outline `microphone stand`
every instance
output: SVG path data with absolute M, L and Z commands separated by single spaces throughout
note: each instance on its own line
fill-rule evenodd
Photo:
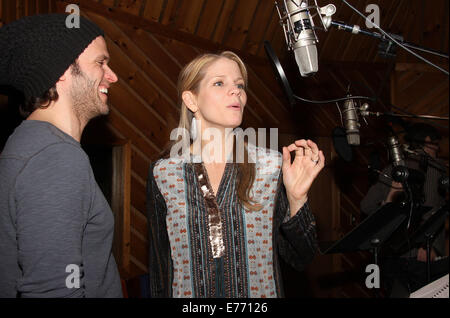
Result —
M 426 262 L 427 266 L 427 283 L 430 283 L 431 281 L 431 242 L 433 239 L 433 233 L 427 233 L 426 236 L 426 250 L 427 258 Z
M 407 229 L 409 229 L 411 222 L 412 216 L 412 212 L 414 208 L 415 202 L 412 191 L 410 187 L 408 182 L 409 174 L 409 170 L 406 166 L 400 165 L 393 167 L 391 174 L 393 180 L 401 183 L 403 188 L 405 191 L 406 198 L 405 199 L 401 204 L 403 206 L 407 206 L 407 205 L 409 201 L 409 217 L 407 227 Z
M 392 117 L 413 118 L 425 119 L 434 120 L 444 120 L 448 121 L 450 117 L 445 117 L 426 115 L 416 115 L 398 114 L 387 112 L 371 112 L 366 110 L 362 110 L 364 111 L 361 111 L 361 115 L 364 116 L 373 115 L 377 117 L 384 116 Z
M 346 31 L 355 34 L 359 34 L 359 33 L 379 39 L 383 41 L 393 42 L 383 34 L 376 32 L 372 32 L 366 29 L 362 29 L 357 25 L 349 25 L 339 21 L 335 21 L 331 20 L 330 22 L 326 21 L 331 25 L 337 27 L 337 29 Z M 410 43 L 403 41 L 403 37 L 399 35 L 389 33 L 389 35 L 406 47 L 418 50 L 448 59 L 449 57 L 447 54 L 434 50 L 423 47 Z M 387 52 L 392 45 L 392 44 L 391 42 L 387 47 Z

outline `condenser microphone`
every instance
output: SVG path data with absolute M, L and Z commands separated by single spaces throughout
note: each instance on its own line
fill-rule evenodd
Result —
M 393 166 L 404 166 L 405 162 L 402 151 L 400 147 L 400 145 L 396 136 L 390 136 L 388 139 L 389 152 L 392 162 Z
M 291 15 L 291 20 L 294 26 L 294 30 L 295 36 L 292 44 L 292 48 L 294 52 L 296 62 L 299 68 L 300 73 L 302 77 L 307 77 L 315 74 L 318 70 L 318 56 L 316 44 L 317 39 L 313 29 L 314 25 L 308 7 L 308 0 L 288 0 L 286 3 L 288 15 Z
M 353 99 L 349 98 L 349 99 L 345 100 L 343 109 L 342 114 L 343 112 L 343 117 L 346 133 L 347 141 L 349 145 L 360 145 L 360 141 L 359 128 L 360 126 L 357 111 Z
M 397 182 L 406 183 L 406 182 L 410 176 L 410 170 L 405 166 L 405 162 L 401 148 L 401 147 L 396 136 L 389 136 L 388 141 L 389 153 L 393 168 L 392 169 L 391 173 L 393 180 Z

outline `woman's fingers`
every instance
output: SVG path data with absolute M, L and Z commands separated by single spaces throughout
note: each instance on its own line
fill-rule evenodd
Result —
M 283 147 L 282 150 L 282 161 L 283 167 L 287 168 L 291 166 L 291 158 L 290 153 L 288 149 L 288 147 Z
M 303 149 L 303 147 L 301 147 L 297 146 L 294 142 L 293 144 L 291 144 L 286 148 L 290 151 L 289 152 L 295 151 L 301 149 Z
M 313 162 L 318 162 L 319 158 L 319 151 L 318 146 L 313 142 L 314 141 L 301 139 L 302 140 L 297 140 L 291 145 L 290 149 L 292 149 L 291 151 L 295 149 L 301 149 L 304 151 L 302 152 L 296 152 L 296 154 L 306 156 L 310 158 Z
M 318 161 L 316 165 L 316 167 L 318 170 L 317 174 L 320 170 L 324 167 L 325 163 L 325 157 L 322 151 L 320 150 L 318 154 Z
M 317 144 L 310 140 L 308 140 L 307 143 L 309 146 L 311 150 L 314 157 L 314 159 L 318 158 L 319 154 L 319 149 L 317 145 Z
M 289 158 L 289 165 L 290 163 L 290 153 L 295 151 L 295 157 L 308 157 L 312 164 L 318 166 L 319 170 L 323 168 L 324 164 L 325 158 L 322 151 L 318 148 L 317 144 L 310 140 L 300 139 L 302 140 L 297 140 L 293 143 L 286 147 L 283 147 L 283 160 L 287 162 Z M 285 150 L 287 153 L 285 155 Z
M 297 146 L 295 143 L 293 143 L 287 147 L 287 151 L 288 149 L 289 153 L 294 152 L 296 157 L 300 157 L 305 156 L 305 149 L 302 147 Z

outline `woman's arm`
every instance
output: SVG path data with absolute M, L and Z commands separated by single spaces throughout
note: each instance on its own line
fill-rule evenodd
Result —
M 291 217 L 291 213 L 284 186 L 280 181 L 277 193 L 274 215 L 275 228 L 274 229 L 276 240 L 277 250 L 280 255 L 286 262 L 299 271 L 303 270 L 305 266 L 311 262 L 318 248 L 316 230 L 316 225 L 314 217 L 310 210 L 309 206 L 307 202 Z
M 170 253 L 170 245 L 167 231 L 166 222 L 167 207 L 163 197 L 158 187 L 154 177 L 153 172 L 156 162 L 150 165 L 147 183 L 147 215 L 148 223 L 149 245 L 149 271 L 150 297 L 171 297 L 172 265 Z

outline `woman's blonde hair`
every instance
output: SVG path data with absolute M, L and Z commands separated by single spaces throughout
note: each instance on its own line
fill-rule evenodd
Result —
M 219 54 L 213 54 L 209 53 L 200 55 L 185 66 L 180 73 L 177 86 L 178 92 L 178 98 L 180 102 L 180 118 L 178 128 L 187 129 L 182 131 L 190 131 L 192 119 L 194 115 L 185 104 L 182 97 L 183 92 L 189 91 L 197 95 L 199 91 L 199 87 L 200 83 L 206 75 L 207 69 L 214 62 L 221 58 L 226 58 L 237 63 L 244 81 L 244 87 L 247 88 L 248 80 L 248 75 L 246 67 L 242 60 L 234 53 L 230 51 L 225 51 Z M 245 158 L 244 163 L 238 163 L 237 191 L 239 200 L 247 209 L 254 210 L 258 210 L 262 207 L 250 198 L 250 191 L 255 178 L 255 164 L 248 162 L 248 150 L 245 146 Z

